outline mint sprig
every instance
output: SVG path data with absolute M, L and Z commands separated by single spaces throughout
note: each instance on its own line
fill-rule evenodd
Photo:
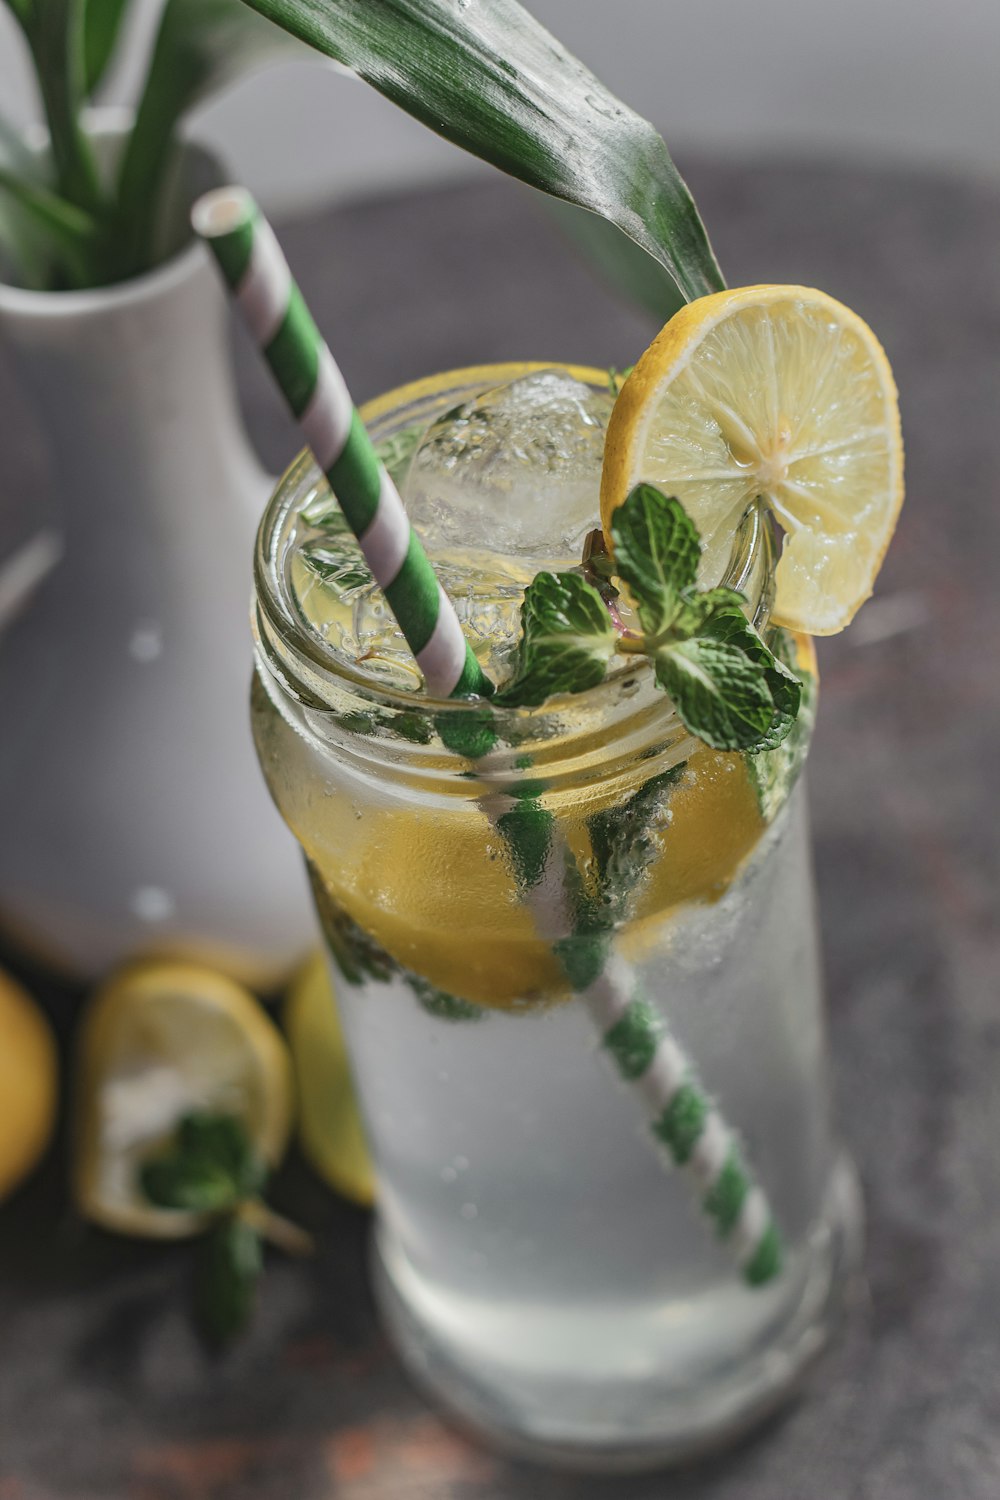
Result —
M 263 1262 L 262 1241 L 267 1240 L 294 1254 L 309 1253 L 313 1244 L 305 1232 L 273 1212 L 260 1199 L 269 1173 L 265 1163 L 256 1155 L 242 1120 L 232 1115 L 193 1112 L 182 1118 L 167 1148 L 140 1165 L 139 1184 L 146 1200 L 163 1209 L 211 1215 L 213 1219 L 203 1244 L 197 1271 L 195 1307 L 200 1329 L 213 1344 L 224 1344 L 244 1330 L 252 1313 Z
M 521 612 L 521 633 L 514 678 L 493 700 L 505 706 L 537 706 L 554 694 L 580 692 L 601 682 L 615 648 L 615 629 L 600 594 L 580 574 L 540 572 L 525 591 Z
M 500 705 L 535 706 L 554 694 L 580 691 L 601 681 L 613 653 L 644 655 L 652 662 L 656 683 L 669 694 L 686 729 L 715 749 L 760 751 L 774 748 L 786 737 L 798 713 L 801 695 L 799 680 L 770 650 L 743 612 L 744 596 L 726 587 L 698 590 L 697 577 L 701 548 L 698 530 L 678 500 L 645 483 L 636 486 L 613 517 L 614 575 L 629 590 L 643 633 L 616 632 L 602 593 L 578 573 L 540 573 L 527 589 L 522 606 L 522 630 L 514 677 L 495 699 Z

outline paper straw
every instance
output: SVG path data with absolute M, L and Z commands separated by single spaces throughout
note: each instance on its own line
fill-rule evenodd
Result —
M 437 579 L 421 543 L 411 527 L 395 485 L 376 454 L 339 369 L 308 310 L 274 234 L 250 194 L 240 187 L 224 187 L 199 198 L 192 210 L 193 227 L 211 248 L 250 332 L 263 353 L 320 469 L 325 475 L 415 657 L 431 697 L 491 696 L 493 689 L 465 639 L 453 605 Z
M 490 696 L 494 691 L 464 638 L 458 618 L 406 516 L 398 491 L 376 454 L 337 365 L 308 310 L 274 234 L 248 191 L 228 186 L 201 197 L 191 210 L 194 229 L 206 240 L 254 338 L 347 519 L 434 696 Z M 480 732 L 476 771 L 484 787 L 480 808 L 508 843 L 519 869 L 522 890 L 541 937 L 551 943 L 573 989 L 581 996 L 620 1075 L 637 1089 L 658 1143 L 691 1176 L 703 1208 L 734 1255 L 748 1284 L 760 1285 L 776 1276 L 782 1264 L 781 1241 L 762 1190 L 753 1183 L 734 1135 L 702 1089 L 693 1065 L 652 1010 L 637 995 L 629 966 L 610 955 L 610 936 L 602 933 L 567 937 L 564 873 L 568 856 L 551 814 L 535 799 L 510 796 L 507 782 L 492 778 L 483 759 L 497 739 L 490 729 Z
M 479 800 L 484 812 L 512 849 L 522 891 L 540 936 L 551 945 L 573 990 L 584 1001 L 606 1052 L 621 1078 L 638 1094 L 657 1146 L 676 1167 L 683 1169 L 707 1217 L 751 1287 L 772 1281 L 782 1269 L 784 1254 L 782 1239 L 763 1190 L 756 1184 L 735 1134 L 705 1091 L 694 1063 L 671 1035 L 661 1017 L 642 998 L 629 965 L 612 953 L 610 930 L 574 931 L 568 910 L 564 872 L 569 854 L 552 815 L 537 798 L 514 797 L 509 781 L 491 777 L 481 762 L 476 775 L 493 786 L 491 794 Z

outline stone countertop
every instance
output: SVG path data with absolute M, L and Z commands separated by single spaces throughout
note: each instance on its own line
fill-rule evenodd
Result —
M 729 280 L 816 283 L 861 311 L 883 339 L 900 381 L 910 496 L 876 596 L 846 636 L 820 645 L 824 690 L 810 778 L 840 1125 L 861 1169 L 868 1205 L 867 1296 L 797 1404 L 734 1452 L 674 1475 L 586 1481 L 506 1463 L 455 1436 L 408 1385 L 376 1327 L 365 1274 L 366 1215 L 335 1199 L 293 1158 L 277 1182 L 273 1199 L 317 1232 L 320 1254 L 309 1264 L 272 1258 L 253 1332 L 224 1359 L 206 1356 L 188 1325 L 190 1250 L 126 1242 L 80 1225 L 66 1205 L 64 1147 L 0 1215 L 0 1500 L 562 1500 L 941 1500 L 995 1500 L 1000 1493 L 1000 932 L 997 916 L 1000 846 L 994 791 L 1000 730 L 1000 482 L 996 465 L 1000 355 L 1000 191 L 957 179 L 802 164 L 734 168 L 694 161 L 689 176 Z M 492 178 L 474 185 L 364 204 L 285 225 L 289 257 L 359 399 L 436 368 L 526 356 L 625 366 L 652 330 L 597 288 L 523 190 Z M 279 468 L 298 444 L 241 336 L 240 375 L 250 423 L 268 463 Z M 6 399 L 0 402 L 0 444 L 7 486 L 35 482 L 38 454 Z M 76 995 L 29 974 L 65 1031 Z

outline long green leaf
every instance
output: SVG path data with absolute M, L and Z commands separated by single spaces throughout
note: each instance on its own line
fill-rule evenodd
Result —
M 90 215 L 44 187 L 0 166 L 0 237 L 8 246 L 18 272 L 25 284 L 44 285 L 48 279 L 48 264 L 42 270 L 42 259 L 65 266 L 70 281 L 84 285 L 90 277 L 92 248 L 97 238 L 97 226 Z
M 23 19 L 25 33 L 34 63 L 50 136 L 52 158 L 59 195 L 87 211 L 100 209 L 102 196 L 97 169 L 91 146 L 82 128 L 80 114 L 85 99 L 83 21 L 82 0 L 34 0 Z
M 29 24 L 33 6 L 33 0 L 6 0 L 7 5 L 21 25 L 25 27 Z
M 125 275 L 149 264 L 160 194 L 182 116 L 202 100 L 281 51 L 300 50 L 288 35 L 247 10 L 240 0 L 167 0 L 156 40 L 132 135 L 123 157 L 117 193 Z
M 44 263 L 47 258 L 47 244 L 11 192 L 0 191 L 0 277 L 40 289 L 45 279 Z M 21 183 L 31 180 L 35 171 L 35 160 L 25 147 L 19 133 L 12 124 L 0 115 L 0 171 Z
M 120 36 L 123 22 L 130 0 L 85 0 L 83 31 L 84 87 L 88 97 L 92 96 L 101 82 Z
M 549 197 L 543 200 L 556 226 L 591 264 L 603 280 L 626 301 L 651 314 L 658 324 L 664 324 L 683 303 L 684 299 L 676 283 L 661 263 L 620 232 L 615 224 L 564 200 Z
M 245 0 L 246 4 L 352 70 L 436 132 L 532 186 L 595 213 L 614 225 L 663 266 L 685 300 L 722 288 L 722 278 L 690 195 L 656 130 L 617 99 L 514 0 L 481 0 L 473 5 L 457 0 Z

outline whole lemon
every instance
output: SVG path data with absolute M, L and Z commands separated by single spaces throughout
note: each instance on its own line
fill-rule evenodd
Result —
M 48 1022 L 27 992 L 8 975 L 0 971 L 0 1201 L 7 1197 L 31 1171 L 42 1156 L 52 1136 L 57 1111 L 58 1067 L 56 1045 Z

